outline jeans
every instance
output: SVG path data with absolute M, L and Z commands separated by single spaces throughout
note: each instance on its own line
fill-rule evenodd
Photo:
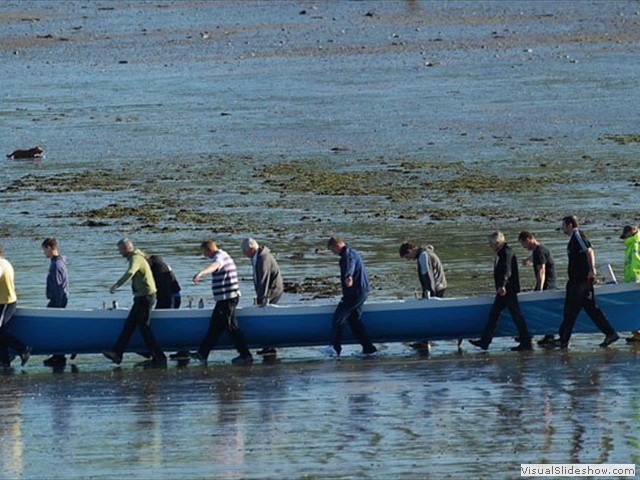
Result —
M 362 308 L 367 298 L 366 295 L 361 297 L 342 299 L 338 305 L 333 315 L 332 322 L 332 333 L 331 342 L 334 349 L 339 356 L 341 352 L 341 343 L 342 333 L 345 322 L 348 322 L 353 334 L 362 346 L 365 353 L 376 349 L 369 339 L 368 334 L 364 325 L 361 320 Z

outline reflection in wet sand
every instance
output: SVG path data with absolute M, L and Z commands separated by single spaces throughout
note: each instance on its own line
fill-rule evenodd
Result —
M 0 397 L 5 412 L 1 418 L 3 471 L 27 478 L 41 478 L 55 464 L 55 478 L 110 477 L 129 474 L 139 478 L 298 478 L 322 474 L 323 478 L 423 478 L 462 477 L 489 478 L 518 477 L 520 463 L 630 463 L 636 461 L 639 434 L 637 397 L 638 357 L 633 350 L 594 351 L 579 345 L 568 353 L 540 351 L 521 355 L 498 351 L 490 354 L 457 353 L 453 341 L 449 351 L 428 357 L 415 356 L 395 345 L 393 353 L 374 359 L 346 358 L 338 362 L 299 357 L 240 369 L 225 364 L 149 370 L 125 366 L 105 371 L 87 367 L 52 375 L 44 370 L 3 376 L 6 387 Z
M 122 271 L 112 245 L 123 234 L 131 234 L 151 253 L 164 254 L 183 282 L 185 303 L 209 298 L 208 291 L 187 285 L 200 260 L 193 255 L 196 242 L 213 233 L 232 253 L 245 235 L 261 237 L 277 253 L 285 275 L 315 294 L 335 287 L 335 263 L 317 251 L 319 239 L 340 232 L 363 249 L 378 299 L 412 296 L 416 273 L 398 264 L 397 245 L 402 238 L 433 242 L 446 262 L 452 295 L 487 292 L 491 257 L 477 246 L 487 228 L 534 229 L 558 257 L 567 244 L 555 231 L 559 206 L 589 218 L 593 241 L 603 246 L 598 261 L 620 267 L 622 258 L 609 233 L 638 216 L 633 181 L 637 174 L 637 113 L 628 100 L 638 98 L 638 28 L 635 2 L 318 2 L 303 13 L 297 2 L 158 2 L 22 2 L 0 2 L 0 48 L 3 101 L 0 135 L 11 149 L 36 140 L 47 148 L 47 158 L 38 164 L 9 162 L 0 183 L 4 205 L 2 242 L 16 269 L 21 304 L 42 306 L 45 266 L 38 255 L 40 238 L 55 233 L 70 259 L 71 307 L 99 308 L 106 299 L 130 306 L 129 292 L 108 297 L 108 286 Z M 33 359 L 26 369 L 0 375 L 0 478 L 155 478 L 517 478 L 520 463 L 639 462 L 638 354 L 619 345 L 607 353 L 577 343 L 575 351 L 477 354 L 446 352 L 419 358 L 397 346 L 375 360 L 317 361 L 305 351 L 275 364 L 238 369 L 222 364 L 160 370 L 106 366 L 103 358 L 84 357 L 53 376 Z M 250 264 L 240 262 L 245 301 L 252 298 Z
M 24 473 L 23 456 L 24 445 L 22 431 L 22 406 L 20 396 L 20 391 L 9 388 L 2 381 L 2 400 L 0 403 L 0 470 L 2 478 L 23 478 Z

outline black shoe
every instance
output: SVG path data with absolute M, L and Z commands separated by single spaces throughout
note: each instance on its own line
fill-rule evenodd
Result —
M 550 349 L 567 349 L 568 347 L 568 341 L 562 341 L 562 340 L 558 338 L 559 339 L 555 339 L 552 341 L 548 342 L 541 345 L 543 348 Z
M 238 365 L 240 366 L 245 365 L 249 365 L 253 363 L 253 358 L 251 354 L 244 354 L 246 355 L 241 355 L 236 357 L 232 359 L 231 363 L 234 365 Z
M 607 335 L 606 336 L 604 340 L 599 346 L 602 348 L 606 348 L 611 344 L 615 342 L 620 338 L 618 334 L 615 331 L 613 334 Z
M 518 352 L 523 351 L 530 351 L 532 350 L 532 346 L 531 343 L 520 343 L 519 345 L 510 349 L 512 351 Z
M 555 341 L 554 335 L 545 335 L 542 339 L 537 341 L 537 345 L 540 346 L 544 346 L 550 343 L 556 342 Z
M 15 359 L 15 355 L 11 354 L 6 358 L 1 361 L 1 365 L 6 369 L 11 368 L 11 364 Z
M 52 355 L 52 356 L 48 358 L 43 361 L 43 365 L 49 367 L 58 367 L 65 366 L 66 364 L 66 359 L 65 355 Z
M 469 340 L 469 344 L 470 343 L 475 346 L 480 348 L 485 351 L 488 350 L 488 344 L 484 342 L 481 340 Z
M 115 352 L 106 350 L 102 352 L 105 357 L 109 359 L 113 362 L 118 365 L 121 363 L 122 359 L 122 355 L 119 355 Z
M 627 343 L 640 343 L 640 338 L 639 338 L 635 336 L 632 336 L 625 339 Z
M 24 366 L 29 361 L 31 354 L 32 348 L 27 346 L 20 354 L 21 364 L 21 366 Z
M 430 350 L 431 346 L 430 342 L 427 340 L 423 340 L 425 341 L 413 342 L 407 345 L 409 346 L 409 347 L 415 350 L 422 352 L 427 352 Z
M 12 355 L 0 361 L 0 366 L 5 369 L 9 369 L 11 368 L 11 364 L 15 357 L 16 356 Z
M 207 358 L 203 356 L 200 352 L 197 351 L 190 354 L 191 358 L 199 361 L 200 363 L 205 364 L 207 363 Z
M 167 367 L 167 365 L 166 358 L 164 361 L 160 360 L 148 359 L 150 360 L 145 360 L 139 363 L 135 364 L 136 369 L 137 368 L 141 368 L 146 370 L 149 369 L 163 369 Z
M 172 360 L 179 361 L 187 361 L 191 359 L 191 354 L 187 351 L 179 351 L 177 352 L 172 354 L 168 357 Z
M 167 360 L 166 356 L 164 356 L 160 358 L 152 358 L 150 362 L 151 366 L 155 368 L 166 368 L 167 364 Z
M 376 354 L 378 351 L 378 349 L 373 345 L 363 348 L 362 353 L 362 355 L 363 355 L 367 356 Z

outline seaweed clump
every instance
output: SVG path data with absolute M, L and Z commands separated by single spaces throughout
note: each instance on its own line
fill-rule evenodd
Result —
M 619 144 L 624 145 L 635 143 L 640 143 L 640 134 L 605 134 L 602 138 L 606 140 L 611 140 Z

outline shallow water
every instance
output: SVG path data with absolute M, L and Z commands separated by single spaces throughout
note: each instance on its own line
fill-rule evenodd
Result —
M 275 251 L 287 277 L 294 282 L 307 278 L 335 279 L 335 259 L 315 253 L 329 235 L 338 233 L 363 251 L 379 298 L 412 295 L 416 283 L 412 271 L 397 257 L 397 245 L 406 238 L 434 244 L 447 266 L 451 294 L 466 295 L 490 290 L 491 252 L 484 247 L 486 235 L 497 227 L 514 236 L 521 229 L 532 229 L 562 259 L 565 239 L 556 231 L 560 217 L 574 212 L 587 223 L 601 262 L 621 269 L 621 246 L 615 238 L 621 224 L 637 220 L 635 176 L 638 143 L 622 144 L 604 139 L 607 134 L 634 134 L 638 113 L 627 105 L 638 96 L 638 15 L 636 2 L 538 3 L 522 2 L 329 2 L 311 7 L 294 2 L 192 2 L 164 3 L 4 2 L 0 8 L 0 57 L 3 63 L 0 135 L 6 152 L 39 143 L 46 149 L 46 159 L 40 163 L 5 161 L 0 187 L 5 205 L 0 233 L 8 256 L 16 266 L 21 302 L 40 305 L 46 264 L 39 256 L 41 237 L 55 234 L 69 260 L 72 278 L 70 307 L 101 306 L 107 288 L 122 270 L 113 244 L 125 234 L 144 250 L 165 255 L 182 280 L 185 294 L 196 298 L 208 294 L 187 284 L 199 264 L 195 257 L 199 240 L 212 235 L 235 256 L 242 237 L 252 234 Z M 299 177 L 338 173 L 323 193 L 302 189 L 285 173 L 298 164 L 308 167 Z M 140 207 L 141 213 L 104 218 L 115 206 Z M 263 169 L 278 164 L 285 175 L 268 178 Z M 98 186 L 90 176 L 101 172 L 106 180 Z M 479 178 L 488 178 L 488 186 L 473 190 Z M 116 298 L 122 305 L 129 301 L 126 292 Z
M 42 370 L 3 378 L 0 463 L 3 478 L 111 478 L 124 475 L 139 478 L 518 478 L 520 463 L 636 463 L 638 459 L 638 354 L 630 350 L 595 351 L 579 338 L 582 349 L 565 354 L 539 351 L 524 356 L 498 351 L 488 354 L 458 354 L 447 344 L 436 346 L 439 355 L 422 357 L 397 350 L 369 360 L 348 357 L 338 362 L 314 359 L 310 351 L 275 364 L 257 364 L 247 369 L 222 365 L 154 370 L 124 367 L 105 370 L 90 360 L 78 364 L 77 370 L 53 375 Z
M 638 126 L 640 11 L 637 2 L 318 2 L 4 2 L 0 3 L 0 143 L 5 152 L 41 144 L 47 153 L 44 162 L 2 161 L 0 241 L 16 270 L 20 304 L 43 305 L 47 263 L 39 247 L 44 236 L 55 235 L 69 261 L 72 307 L 98 307 L 115 298 L 123 307 L 131 303 L 128 287 L 110 297 L 108 288 L 126 268 L 114 245 L 125 234 L 146 251 L 164 255 L 182 282 L 185 301 L 211 300 L 208 285 L 192 286 L 189 280 L 205 261 L 196 256 L 200 240 L 213 235 L 238 261 L 243 277 L 243 305 L 251 302 L 251 271 L 239 250 L 240 239 L 250 234 L 276 252 L 286 279 L 297 284 L 309 279 L 336 286 L 337 259 L 322 250 L 328 235 L 340 234 L 362 251 L 372 279 L 374 300 L 412 296 L 417 284 L 413 266 L 399 259 L 396 248 L 405 238 L 434 244 L 447 269 L 451 296 L 491 291 L 492 252 L 485 247 L 487 233 L 503 228 L 519 256 L 524 255 L 514 238 L 521 229 L 532 229 L 554 253 L 563 284 L 565 241 L 558 228 L 561 216 L 577 213 L 595 244 L 598 262 L 622 269 L 621 225 L 640 221 L 637 209 Z M 436 346 L 430 358 L 418 356 L 402 345 L 388 345 L 378 360 L 321 361 L 315 349 L 281 351 L 282 363 L 237 369 L 227 365 L 232 352 L 212 353 L 210 366 L 144 371 L 131 356 L 115 370 L 100 356 L 83 356 L 57 376 L 40 365 L 41 357 L 0 377 L 1 478 L 109 478 L 125 474 L 137 478 L 516 478 L 520 463 L 556 462 L 635 463 L 638 449 L 637 352 L 617 343 L 610 353 L 593 350 L 599 339 L 579 336 L 567 355 L 540 352 L 520 357 L 507 352 L 508 340 L 497 340 L 490 354 L 459 354 L 449 342 Z M 313 290 L 285 298 L 285 302 L 336 301 Z M 534 282 L 528 268 L 520 273 L 525 288 Z

